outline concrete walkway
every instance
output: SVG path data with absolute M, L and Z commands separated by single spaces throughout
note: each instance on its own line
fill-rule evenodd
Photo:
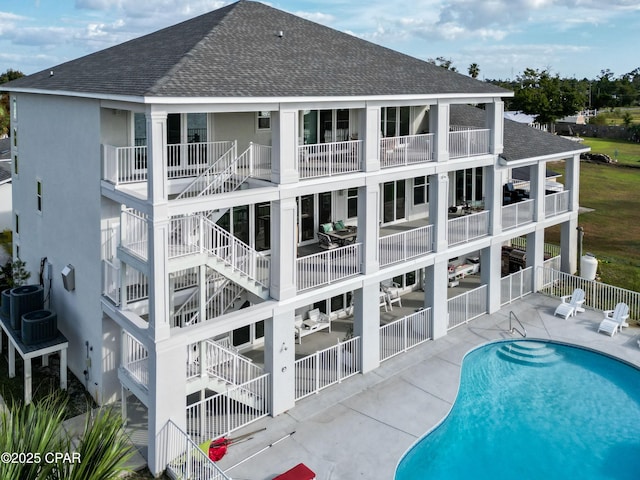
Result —
M 590 310 L 568 320 L 552 316 L 559 300 L 536 293 L 514 303 L 495 314 L 481 317 L 457 328 L 444 337 L 427 343 L 385 362 L 375 371 L 353 377 L 318 394 L 297 402 L 295 408 L 274 418 L 265 418 L 234 433 L 230 437 L 265 428 L 250 440 L 230 447 L 228 453 L 218 464 L 233 480 L 268 480 L 302 462 L 315 472 L 318 480 L 392 479 L 398 460 L 411 445 L 446 416 L 455 400 L 463 357 L 469 350 L 493 340 L 522 338 L 509 333 L 509 311 L 513 310 L 526 327 L 529 338 L 551 339 L 583 346 L 616 356 L 640 367 L 639 328 L 631 326 L 612 338 L 596 332 L 603 312 Z

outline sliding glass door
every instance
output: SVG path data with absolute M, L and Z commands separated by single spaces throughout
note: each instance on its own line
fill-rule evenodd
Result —
M 393 182 L 387 182 L 383 184 L 383 223 L 390 223 L 405 218 L 405 209 L 406 205 L 405 198 L 405 180 L 400 180 Z

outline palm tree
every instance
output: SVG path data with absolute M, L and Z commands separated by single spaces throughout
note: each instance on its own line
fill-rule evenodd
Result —
M 78 480 L 82 479 L 107 480 L 120 478 L 123 473 L 128 471 L 126 464 L 133 454 L 133 450 L 124 432 L 121 419 L 115 411 L 108 409 L 100 409 L 93 413 L 89 412 L 77 446 L 73 445 L 71 435 L 61 428 L 68 402 L 60 395 L 53 394 L 35 403 L 24 405 L 15 403 L 0 413 L 0 452 L 21 452 L 32 457 L 23 459 L 16 457 L 17 462 L 7 461 L 4 457 L 0 463 L 0 478 L 28 480 Z M 57 459 L 52 455 L 69 453 L 67 458 Z
M 471 77 L 475 79 L 477 78 L 480 72 L 480 69 L 478 64 L 476 63 L 472 63 L 468 68 L 468 72 Z

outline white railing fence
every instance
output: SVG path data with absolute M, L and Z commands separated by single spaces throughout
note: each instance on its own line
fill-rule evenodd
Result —
M 225 382 L 235 385 L 243 384 L 260 377 L 265 373 L 263 369 L 255 364 L 249 359 L 237 353 L 234 349 L 226 347 L 212 340 L 207 340 L 204 345 L 206 352 L 206 361 L 204 365 L 207 374 L 211 377 L 217 378 Z
M 327 285 L 358 274 L 361 272 L 360 252 L 362 245 L 358 243 L 298 258 L 296 259 L 297 268 L 297 288 L 299 292 L 322 285 Z
M 501 207 L 502 209 L 502 226 L 503 230 L 507 230 L 513 228 L 533 222 L 534 206 L 534 200 L 530 199 Z
M 418 228 L 382 237 L 378 239 L 380 266 L 383 266 L 402 261 L 421 255 L 428 253 L 433 252 L 434 248 L 433 243 L 433 225 L 429 225 Z
M 448 330 L 461 325 L 488 312 L 487 297 L 487 286 L 483 285 L 475 289 L 463 293 L 455 297 L 450 298 L 447 302 L 448 310 Z
M 430 162 L 434 160 L 433 149 L 434 139 L 434 134 L 424 134 L 382 138 L 380 142 L 380 167 L 385 168 L 422 163 Z
M 167 153 L 168 179 L 174 179 L 188 177 L 198 176 L 214 164 L 228 151 L 235 146 L 236 141 L 220 141 L 218 142 L 201 142 L 174 144 L 167 144 Z
M 447 220 L 448 245 L 451 246 L 468 242 L 477 238 L 483 237 L 489 235 L 489 211 L 483 211 Z
M 299 178 L 303 179 L 337 175 L 357 172 L 361 170 L 360 154 L 362 143 L 361 139 L 346 141 L 305 145 L 298 146 L 298 164 Z
M 126 209 L 121 212 L 121 225 L 120 232 L 121 234 L 120 245 L 139 257 L 145 261 L 148 257 L 148 225 L 147 216 L 133 209 Z
M 239 167 L 245 166 L 248 175 L 248 165 L 242 165 L 237 155 L 237 150 L 235 141 L 232 146 L 214 163 L 205 170 L 186 187 L 175 199 L 191 198 L 234 190 L 237 182 L 234 181 L 234 176 L 238 174 Z M 231 188 L 225 188 L 231 184 Z
M 383 361 L 396 355 L 407 351 L 412 348 L 433 338 L 432 327 L 431 308 L 426 308 L 414 313 L 391 322 L 380 327 L 380 361 Z
M 451 126 L 451 130 L 449 133 L 449 150 L 450 158 L 458 158 L 490 153 L 489 145 L 490 129 L 474 129 L 471 127 L 461 127 Z
M 272 147 L 253 143 L 250 146 L 250 175 L 251 177 L 269 181 L 271 180 L 272 162 Z
M 561 192 L 550 194 L 545 196 L 545 218 L 547 218 L 564 213 L 569 211 L 569 201 L 570 191 L 566 190 Z
M 501 306 L 508 304 L 529 294 L 533 293 L 534 285 L 533 283 L 534 277 L 533 267 L 528 267 L 501 278 Z
M 117 263 L 107 260 L 102 260 L 103 272 L 103 295 L 110 299 L 116 306 L 120 305 L 120 269 Z
M 231 480 L 199 447 L 189 436 L 186 432 L 181 429 L 170 419 L 158 435 L 157 449 L 160 453 L 162 464 L 164 464 L 171 478 L 207 480 Z
M 307 396 L 317 393 L 322 390 L 360 372 L 361 371 L 360 358 L 361 342 L 359 337 L 355 337 L 328 348 L 318 351 L 310 355 L 295 361 L 295 399 L 299 400 Z
M 143 386 L 148 388 L 149 382 L 149 372 L 148 365 L 149 357 L 147 349 L 144 345 L 125 330 L 122 330 L 122 355 L 121 364 L 123 369 L 134 379 Z
M 545 243 L 543 247 L 545 256 L 552 257 L 559 257 L 561 253 L 561 246 L 552 244 Z M 526 252 L 526 247 L 527 241 L 525 236 L 510 238 L 510 243 L 513 247 Z
M 561 297 L 565 295 L 571 295 L 575 288 L 582 288 L 585 292 L 585 301 L 583 306 L 598 310 L 613 310 L 617 303 L 624 302 L 629 306 L 630 310 L 629 318 L 633 320 L 640 320 L 640 292 L 636 292 L 595 281 L 586 279 L 557 270 L 540 267 L 537 272 L 538 278 L 538 285 L 541 285 L 540 292 L 555 297 Z
M 270 399 L 269 374 L 265 374 L 259 377 L 240 385 L 230 386 L 222 393 L 218 393 L 190 405 L 186 408 L 187 431 L 198 444 L 208 440 L 217 438 L 228 434 L 270 414 Z

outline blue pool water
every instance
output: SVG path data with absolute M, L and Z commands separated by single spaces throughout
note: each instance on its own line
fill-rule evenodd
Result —
M 403 456 L 396 470 L 395 480 L 516 479 L 612 479 L 640 479 L 640 370 L 606 356 L 582 349 L 553 343 L 520 341 L 490 344 L 470 352 L 463 362 L 459 392 L 452 410 L 442 423 L 418 442 Z

